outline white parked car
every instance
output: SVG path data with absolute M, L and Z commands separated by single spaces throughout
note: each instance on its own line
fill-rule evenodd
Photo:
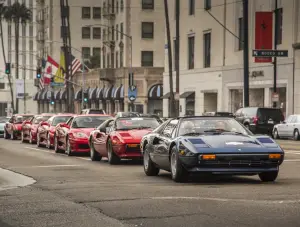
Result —
M 285 138 L 292 138 L 295 140 L 299 140 L 300 138 L 300 115 L 291 115 L 286 119 L 287 120 L 283 122 L 274 126 L 273 131 L 273 135 L 274 139 Z

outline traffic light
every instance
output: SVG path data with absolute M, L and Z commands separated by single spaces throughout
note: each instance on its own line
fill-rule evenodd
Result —
M 11 64 L 10 63 L 6 63 L 5 68 L 5 72 L 6 74 L 10 74 L 11 68 Z
M 38 67 L 36 71 L 36 78 L 39 79 L 41 78 L 41 72 L 42 74 L 41 70 L 42 71 L 40 67 Z
M 50 104 L 53 105 L 55 104 L 55 101 L 51 100 L 53 101 L 50 101 Z
M 86 91 L 84 91 L 84 102 L 88 102 L 88 92 Z

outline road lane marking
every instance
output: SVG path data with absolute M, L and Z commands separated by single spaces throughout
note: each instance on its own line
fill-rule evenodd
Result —
M 68 167 L 78 167 L 82 165 L 44 165 L 44 166 L 42 165 L 40 166 L 26 166 L 12 167 L 15 168 L 53 168 Z
M 76 158 L 87 161 L 90 161 L 90 158 L 78 157 L 76 157 Z
M 284 162 L 300 162 L 300 159 L 291 159 L 289 160 L 284 160 Z

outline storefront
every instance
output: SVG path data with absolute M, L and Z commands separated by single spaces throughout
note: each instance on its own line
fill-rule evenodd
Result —
M 148 113 L 152 114 L 156 114 L 160 116 L 162 116 L 163 112 L 163 102 L 162 98 L 163 94 L 163 85 L 161 84 L 156 84 L 152 86 L 151 86 L 149 90 L 148 91 L 148 103 L 147 107 Z
M 112 85 L 106 89 L 104 93 L 103 99 L 103 103 L 107 104 L 106 105 L 106 106 L 105 110 L 107 114 L 113 114 L 115 111 L 115 105 L 114 98 L 113 96 L 115 91 L 115 87 Z
M 195 115 L 195 91 L 187 91 L 185 92 L 180 95 L 180 99 L 183 99 L 185 106 L 184 104 L 185 108 L 185 116 L 191 116 Z M 182 112 L 181 110 L 180 112 Z
M 120 86 L 116 88 L 113 95 L 113 99 L 115 103 L 115 112 L 123 112 L 124 110 L 124 87 L 125 86 L 121 85 Z

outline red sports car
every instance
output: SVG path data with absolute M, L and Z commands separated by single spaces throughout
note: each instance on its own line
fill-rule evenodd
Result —
M 22 114 L 15 114 L 17 115 L 13 115 L 5 125 L 4 128 L 4 138 L 7 139 L 21 139 L 22 124 L 25 120 L 29 120 L 34 117 L 34 115 Z
M 100 125 L 97 129 L 92 132 L 89 139 L 90 147 L 90 154 L 93 161 L 102 159 L 102 157 L 107 157 L 110 164 L 115 164 L 119 163 L 121 159 L 141 159 L 142 157 L 140 149 L 140 142 L 143 136 L 150 132 L 154 129 L 158 127 L 160 124 L 156 118 L 152 117 L 140 117 L 134 118 L 126 117 L 122 117 L 115 120 L 109 120 Z
M 54 147 L 56 152 L 63 151 L 69 156 L 70 156 L 77 152 L 80 153 L 85 153 L 90 151 L 88 140 L 91 131 L 92 131 L 101 124 L 108 119 L 113 118 L 108 115 L 97 115 L 91 114 L 89 115 L 82 115 L 76 116 L 71 119 L 66 123 L 63 123 L 56 126 Z
M 42 115 L 37 115 L 30 119 L 23 122 L 22 126 L 21 137 L 21 142 L 27 142 L 27 141 L 31 144 L 35 143 L 36 141 L 37 130 L 38 126 L 41 122 L 46 121 L 53 115 L 47 114 L 40 114 Z
M 54 143 L 54 139 L 55 129 L 58 124 L 67 122 L 74 114 L 70 114 L 64 115 L 65 114 L 61 114 L 59 115 L 55 115 L 50 118 L 46 121 L 39 124 L 37 132 L 37 145 L 38 147 L 45 146 L 50 149 L 52 148 Z

